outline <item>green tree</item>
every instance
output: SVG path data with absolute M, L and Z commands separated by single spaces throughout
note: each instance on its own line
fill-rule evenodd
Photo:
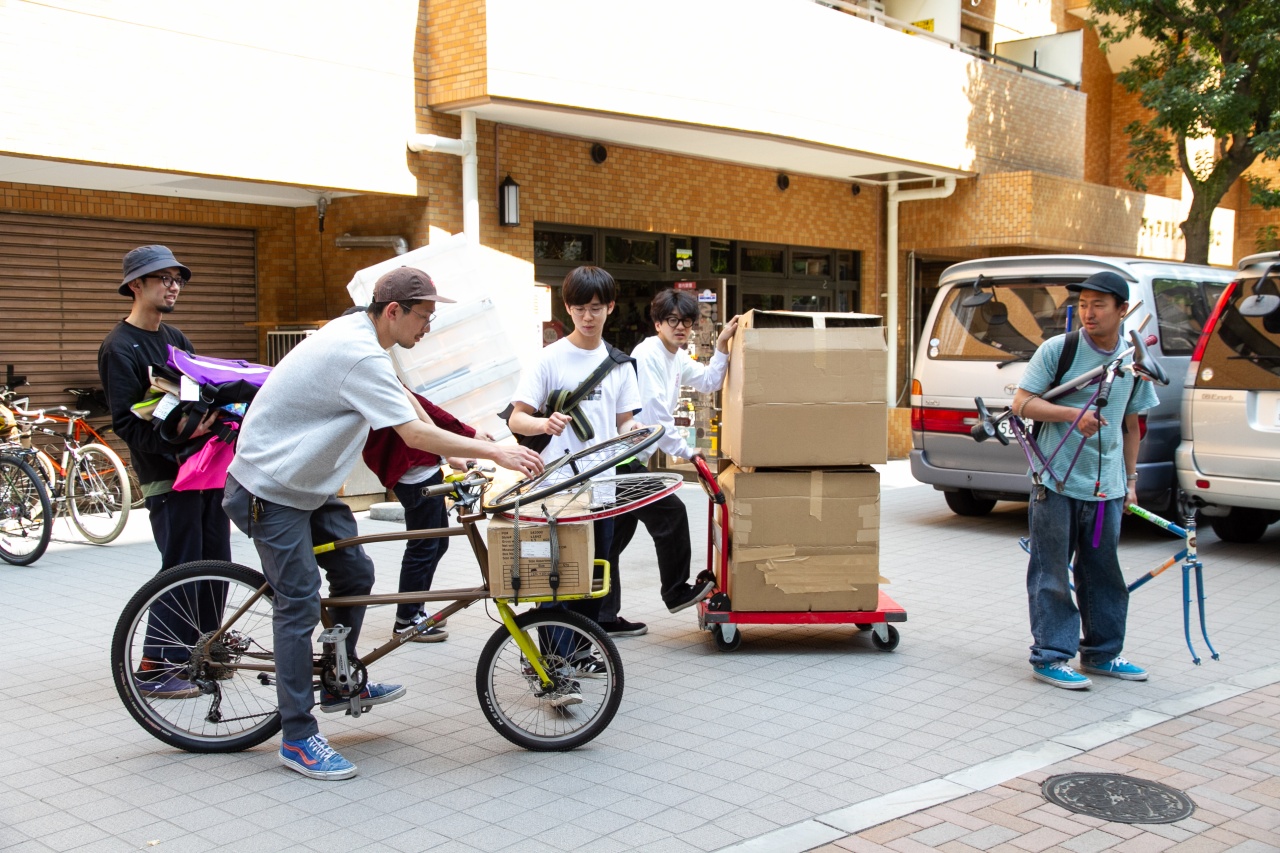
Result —
M 1150 113 L 1150 117 L 1130 123 L 1125 129 L 1130 139 L 1130 161 L 1125 174 L 1134 187 L 1145 191 L 1147 177 L 1181 172 L 1191 184 L 1192 200 L 1186 220 L 1182 224 L 1186 262 L 1207 263 L 1209 250 L 1211 214 L 1225 194 L 1256 160 L 1280 159 L 1280 2 L 1276 0 L 1092 0 L 1093 22 L 1105 49 L 1136 35 L 1147 38 L 1154 46 L 1117 75 L 1118 80 Z M 1252 201 L 1267 208 L 1280 206 L 1280 189 L 1265 180 L 1250 179 Z M 1212 138 L 1212 154 L 1195 159 L 1188 153 L 1188 140 Z

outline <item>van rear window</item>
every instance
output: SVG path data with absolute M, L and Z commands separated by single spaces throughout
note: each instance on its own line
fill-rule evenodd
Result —
M 938 359 L 996 361 L 1029 358 L 1043 341 L 1067 331 L 1068 315 L 1073 315 L 1077 297 L 1062 284 L 1002 284 L 984 284 L 979 294 L 970 286 L 955 287 L 947 292 L 930 337 L 929 357 Z
M 1191 356 L 1202 328 L 1226 285 L 1222 282 L 1206 282 L 1190 280 L 1157 278 L 1152 281 L 1156 318 L 1158 325 L 1161 351 L 1167 356 Z M 1148 312 L 1145 306 L 1138 310 L 1137 318 Z
M 1244 316 L 1238 311 L 1241 303 L 1255 295 L 1254 280 L 1246 279 L 1236 289 L 1207 342 L 1195 386 L 1202 388 L 1263 390 L 1280 390 L 1280 307 L 1265 316 Z M 1255 292 L 1265 295 L 1278 295 L 1275 282 L 1267 281 Z

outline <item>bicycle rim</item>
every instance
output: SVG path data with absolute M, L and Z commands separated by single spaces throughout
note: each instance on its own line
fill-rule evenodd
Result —
M 258 572 L 232 563 L 207 561 L 181 565 L 158 575 L 142 587 L 126 607 L 118 623 L 112 645 L 113 676 L 119 695 L 134 718 L 152 735 L 172 746 L 194 752 L 226 752 L 249 748 L 274 735 L 281 728 L 274 678 L 264 678 L 261 671 L 239 668 L 237 664 L 274 665 L 271 594 L 256 595 L 265 581 Z M 170 675 L 210 692 L 166 698 L 156 691 Z M 215 642 L 202 641 L 243 607 L 244 611 L 232 624 L 223 624 L 224 634 Z
M 484 510 L 491 513 L 512 510 L 517 503 L 533 505 L 542 499 L 610 470 L 656 443 L 664 432 L 662 426 L 650 426 L 635 430 L 603 441 L 584 449 L 548 462 L 542 473 L 534 477 L 521 480 L 485 502 Z
M 82 447 L 67 473 L 67 505 L 73 523 L 88 540 L 96 544 L 106 544 L 118 537 L 126 524 L 132 500 L 130 483 L 123 464 L 116 454 L 107 447 L 95 444 Z
M 482 709 L 490 722 L 503 737 L 524 748 L 537 751 L 560 751 L 573 749 L 593 739 L 608 726 L 620 704 L 623 688 L 622 661 L 613 642 L 594 622 L 562 608 L 543 608 L 522 613 L 515 621 L 541 653 L 543 666 L 557 683 L 553 689 L 545 688 L 505 627 L 497 629 L 482 652 L 477 671 L 477 689 Z M 579 703 L 556 706 L 557 700 L 567 692 L 582 697 Z M 599 673 L 585 674 L 587 666 L 601 669 Z
M 39 559 L 47 548 L 51 537 L 53 514 L 50 498 L 42 480 L 29 465 L 17 458 L 7 457 L 0 459 L 0 559 L 15 565 L 28 565 Z
M 545 522 L 552 518 L 562 523 L 588 521 L 614 517 L 647 505 L 675 492 L 683 483 L 683 476 L 675 473 L 644 473 L 598 477 L 564 489 L 532 504 L 520 506 L 519 515 L 521 521 Z M 514 508 L 503 513 L 504 517 L 515 518 Z

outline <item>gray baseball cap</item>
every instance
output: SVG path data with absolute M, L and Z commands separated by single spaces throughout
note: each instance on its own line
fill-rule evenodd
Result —
M 171 250 L 164 245 L 149 245 L 136 248 L 128 252 L 123 258 L 123 280 L 117 291 L 126 297 L 132 295 L 127 285 L 132 281 L 160 270 L 171 268 L 179 268 L 184 281 L 189 281 L 191 277 L 190 269 L 177 261 Z

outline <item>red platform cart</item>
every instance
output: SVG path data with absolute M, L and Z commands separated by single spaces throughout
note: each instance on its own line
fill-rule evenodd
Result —
M 728 523 L 725 497 L 709 467 L 702 458 L 695 458 L 694 463 L 701 483 L 709 498 L 708 521 L 707 568 L 698 579 L 712 579 L 717 583 L 713 594 L 698 604 L 699 627 L 710 632 L 718 650 L 726 652 L 736 650 L 743 640 L 739 625 L 752 624 L 787 625 L 852 624 L 860 631 L 870 631 L 872 644 L 882 651 L 891 651 L 897 647 L 901 635 L 892 623 L 906 622 L 906 611 L 881 589 L 875 611 L 742 611 L 732 609 L 728 555 Z M 719 562 L 715 560 L 716 513 L 718 507 L 721 514 L 719 526 L 720 535 Z

